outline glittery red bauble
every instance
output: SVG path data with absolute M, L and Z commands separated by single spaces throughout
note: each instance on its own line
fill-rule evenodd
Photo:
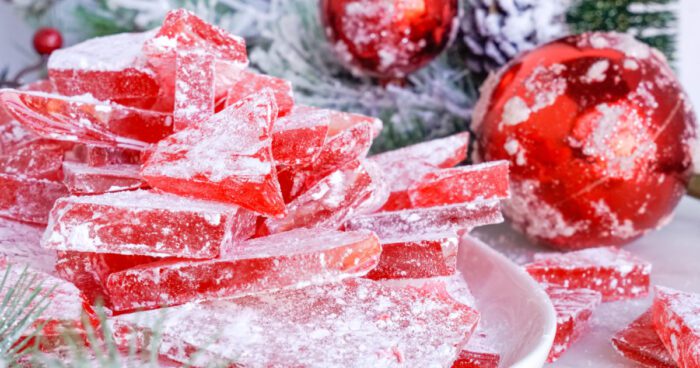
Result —
M 36 31 L 33 40 L 33 44 L 36 52 L 41 55 L 49 55 L 54 51 L 62 47 L 63 41 L 61 33 L 57 30 L 53 28 L 41 28 Z
M 443 51 L 450 40 L 455 26 L 455 20 L 459 12 L 458 0 L 321 0 L 321 13 L 327 35 L 338 55 L 349 67 L 370 75 L 385 78 L 400 78 L 420 68 L 432 60 Z
M 664 57 L 657 51 L 626 35 L 610 33 L 593 33 L 563 38 L 540 47 L 515 59 L 487 81 L 475 110 L 473 127 L 478 136 L 477 159 L 511 161 L 512 200 L 506 205 L 506 213 L 515 225 L 533 238 L 565 250 L 604 245 L 622 245 L 668 222 L 686 187 L 692 166 L 691 146 L 696 137 L 695 117 L 686 96 Z

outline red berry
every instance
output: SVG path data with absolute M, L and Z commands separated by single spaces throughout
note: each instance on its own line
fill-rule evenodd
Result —
M 63 39 L 61 33 L 57 29 L 45 27 L 38 29 L 34 36 L 33 40 L 33 44 L 35 49 L 38 54 L 43 55 L 49 55 L 57 49 L 61 48 L 63 43 Z

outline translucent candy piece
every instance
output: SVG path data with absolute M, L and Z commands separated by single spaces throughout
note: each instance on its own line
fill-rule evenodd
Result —
M 383 128 L 383 124 L 380 119 L 359 114 L 350 113 L 333 110 L 329 110 L 331 118 L 331 121 L 328 133 L 330 136 L 334 136 L 343 132 L 358 124 L 369 124 L 371 128 L 372 136 L 374 138 L 378 137 Z
M 107 278 L 110 274 L 140 265 L 150 263 L 160 259 L 155 257 L 132 255 L 111 254 L 103 253 L 81 252 L 58 252 L 58 257 L 55 263 L 55 269 L 59 276 L 72 283 L 80 290 L 91 304 L 95 305 L 101 302 L 105 306 L 110 307 L 111 303 L 105 289 Z
M 651 269 L 651 263 L 640 259 L 627 251 L 613 247 L 599 247 L 562 254 L 556 253 L 540 253 L 535 255 L 534 262 L 524 266 L 528 273 L 537 281 L 566 286 L 573 289 L 585 288 L 601 292 L 604 301 L 610 301 L 642 297 L 648 294 Z
M 330 121 L 330 114 L 327 110 L 304 106 L 295 106 L 287 116 L 279 119 L 275 122 L 273 131 L 272 148 L 273 156 L 277 165 L 290 166 L 298 166 L 309 165 L 317 158 L 324 146 Z
M 203 49 L 193 49 L 186 48 L 176 50 L 176 73 L 173 116 L 174 124 L 174 130 L 178 131 L 197 124 L 208 119 L 214 114 L 215 92 L 215 73 L 214 58 Z
M 500 354 L 494 349 L 485 332 L 481 330 L 477 327 L 477 329 L 471 337 L 466 345 L 459 354 L 458 359 L 453 363 L 452 368 L 498 368 L 500 363 Z
M 157 81 L 156 73 L 147 66 L 146 59 L 142 52 L 143 45 L 146 40 L 153 37 L 154 31 L 142 33 L 126 33 L 91 39 L 73 46 L 57 50 L 51 54 L 48 64 L 48 73 L 51 81 L 59 94 L 69 96 L 89 94 L 102 101 L 112 101 L 122 105 L 147 109 L 153 106 L 159 95 L 160 87 Z
M 374 280 L 411 278 L 416 279 L 452 275 L 455 271 L 458 241 L 457 233 L 442 233 L 438 234 L 414 235 L 407 234 L 399 238 L 381 239 L 382 253 L 378 266 L 368 273 L 366 277 Z
M 439 168 L 447 168 L 455 166 L 466 159 L 469 138 L 469 134 L 465 132 L 444 138 L 433 140 L 372 156 L 369 158 L 380 166 L 386 178 L 387 182 L 391 183 L 391 196 L 382 210 L 389 211 L 410 208 L 410 200 L 406 191 L 416 179 Z
M 555 285 L 547 284 L 542 286 L 548 295 L 557 314 L 557 328 L 553 345 L 548 356 L 548 362 L 556 361 L 573 343 L 581 337 L 588 327 L 588 322 L 594 310 L 601 302 L 601 293 L 588 289 L 570 289 Z
M 273 91 L 279 111 L 279 116 L 286 116 L 291 112 L 294 106 L 294 102 L 292 86 L 290 82 L 286 80 L 270 76 L 259 74 L 244 70 L 239 75 L 228 90 L 226 99 L 225 106 L 229 106 L 236 103 L 242 99 L 263 89 L 267 88 Z
M 66 334 L 86 338 L 86 331 L 83 322 L 84 314 L 92 324 L 98 323 L 95 314 L 85 301 L 77 288 L 70 283 L 37 270 L 2 259 L 0 263 L 0 275 L 7 275 L 5 282 L 6 287 L 0 289 L 0 300 L 4 300 L 8 295 L 9 285 L 17 285 L 25 269 L 29 278 L 23 282 L 29 291 L 24 297 L 28 297 L 29 293 L 36 291 L 40 285 L 41 288 L 37 295 L 27 307 L 27 311 L 34 308 L 45 298 L 50 301 L 38 317 L 26 331 L 24 338 L 30 334 L 38 327 L 44 325 L 38 340 L 40 347 L 48 349 L 60 345 L 64 340 Z
M 700 320 L 698 316 L 700 312 L 700 294 L 684 292 L 657 286 L 655 290 L 655 295 L 652 308 L 654 324 L 657 333 L 666 348 L 679 367 L 695 368 L 700 367 Z
M 465 229 L 469 229 L 479 226 L 502 222 L 503 219 L 498 201 L 484 201 L 464 204 L 387 212 L 382 212 L 374 214 L 355 217 L 346 222 L 345 227 L 350 230 L 363 229 L 374 231 L 381 239 L 396 237 L 406 234 L 437 233 Z
M 18 122 L 12 118 L 9 114 L 6 114 L 0 102 L 0 155 L 6 155 L 11 153 L 18 149 L 24 143 L 29 142 L 38 138 L 35 134 L 24 127 Z
M 280 171 L 279 179 L 284 195 L 285 200 L 289 202 L 307 190 L 334 171 L 351 161 L 365 157 L 372 144 L 372 127 L 366 123 L 362 123 L 353 126 L 327 139 L 324 147 L 314 162 L 306 166 Z
M 21 265 L 29 265 L 35 269 L 51 275 L 54 271 L 54 266 L 56 259 L 56 251 L 45 249 L 40 246 L 40 240 L 43 233 L 43 227 L 26 224 L 8 220 L 0 219 L 0 258 L 6 258 L 9 262 Z
M 166 192 L 203 199 L 237 204 L 262 214 L 274 216 L 284 214 L 285 208 L 272 156 L 271 145 L 271 128 L 276 115 L 276 108 L 271 93 L 267 90 L 261 93 L 250 96 L 235 105 L 230 106 L 199 125 L 176 133 L 158 143 L 143 165 L 142 174 L 146 181 L 153 187 Z
M 449 367 L 463 344 L 469 337 L 478 320 L 478 314 L 475 310 L 456 301 L 446 291 L 443 283 L 436 281 L 421 288 L 388 286 L 369 280 L 354 279 L 343 282 L 254 296 L 198 304 L 194 303 L 158 311 L 150 311 L 118 316 L 113 321 L 117 341 L 128 341 L 132 333 L 152 334 L 154 321 L 163 319 L 163 343 L 160 347 L 160 354 L 179 362 L 192 362 L 194 351 L 202 351 L 194 359 L 195 366 L 241 366 L 253 368 L 274 367 Z
M 92 194 L 99 194 L 138 189 L 146 186 L 139 174 L 140 165 L 115 165 L 94 167 L 84 164 L 65 161 L 63 164 L 63 181 L 71 194 L 79 195 Z
M 51 181 L 44 179 L 36 179 L 12 175 L 0 174 L 0 212 L 0 216 L 20 221 L 38 224 L 47 224 L 49 213 L 55 201 L 60 198 L 69 195 L 66 187 L 60 182 Z
M 203 261 L 163 261 L 133 268 L 112 274 L 108 279 L 107 287 L 115 310 L 120 311 L 176 305 L 192 301 L 241 296 L 249 294 L 337 281 L 350 277 L 363 275 L 376 266 L 381 250 L 376 237 L 368 231 L 342 232 L 331 230 L 299 229 L 292 231 L 255 239 L 233 245 L 220 258 Z
M 140 165 L 142 162 L 141 158 L 144 151 L 139 150 L 127 149 L 115 147 L 106 147 L 90 145 L 77 145 L 72 152 L 76 159 L 77 160 L 90 166 L 106 166 L 126 164 L 127 165 Z
M 41 244 L 49 249 L 162 257 L 210 258 L 219 256 L 224 245 L 232 241 L 241 241 L 251 236 L 254 230 L 254 214 L 236 207 L 212 202 L 201 201 L 147 191 L 140 190 L 91 196 L 65 198 L 57 201 L 52 211 L 49 225 Z
M 497 162 L 432 171 L 426 174 L 411 185 L 407 191 L 412 207 L 417 208 L 445 205 L 470 202 L 476 200 L 504 199 L 509 196 L 508 161 L 499 161 Z
M 371 179 L 371 183 L 369 187 L 369 194 L 358 206 L 355 213 L 359 215 L 370 214 L 374 213 L 382 207 L 383 207 L 390 195 L 390 185 L 386 181 L 384 176 L 379 166 L 374 162 L 364 159 L 362 162 Z
M 0 100 L 9 112 L 21 123 L 45 138 L 107 146 L 120 146 L 126 148 L 143 149 L 147 143 L 157 142 L 172 133 L 172 116 L 152 111 L 131 108 L 107 102 L 103 102 L 82 96 L 68 97 L 40 92 L 29 92 L 5 89 L 0 92 Z
M 44 139 L 37 139 L 24 143 L 13 152 L 0 157 L 0 173 L 19 176 L 24 176 L 37 179 L 46 179 L 54 181 L 60 180 L 64 153 L 70 149 L 72 145 L 68 143 Z
M 287 215 L 283 218 L 270 218 L 265 221 L 265 226 L 270 233 L 278 233 L 300 227 L 313 228 L 323 228 L 338 229 L 355 211 L 362 201 L 371 195 L 370 188 L 373 180 L 360 161 L 353 161 L 332 173 L 295 199 L 287 205 Z
M 612 343 L 615 349 L 623 356 L 643 366 L 651 368 L 673 368 L 677 367 L 675 362 L 667 350 L 656 331 L 654 325 L 652 309 L 650 309 L 639 317 L 624 329 L 616 333 L 612 339 Z

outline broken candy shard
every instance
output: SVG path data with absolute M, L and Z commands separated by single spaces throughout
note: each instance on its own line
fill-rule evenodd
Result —
M 601 292 L 604 301 L 610 301 L 642 297 L 648 294 L 651 269 L 651 263 L 640 259 L 627 251 L 613 247 L 599 247 L 561 254 L 557 253 L 542 253 L 536 254 L 533 262 L 525 266 L 526 271 L 537 281 L 565 286 L 572 289 L 585 288 Z
M 178 131 L 197 124 L 209 118 L 214 114 L 215 92 L 215 69 L 213 56 L 209 54 L 203 49 L 197 49 L 183 48 L 176 51 L 176 64 L 174 102 L 173 118 L 174 122 L 174 130 Z
M 112 253 L 161 257 L 208 258 L 219 256 L 222 246 L 228 242 L 245 240 L 253 234 L 255 220 L 253 214 L 237 207 L 211 202 L 201 201 L 147 191 L 140 190 L 91 196 L 69 197 L 57 201 L 51 213 L 50 221 L 41 244 L 48 249 L 104 253 Z
M 38 224 L 47 224 L 49 213 L 56 200 L 69 194 L 66 188 L 61 182 L 50 181 L 45 179 L 36 179 L 12 175 L 0 174 L 0 212 L 0 216 L 20 221 Z
M 700 366 L 700 320 L 698 316 L 700 312 L 700 294 L 684 292 L 663 287 L 656 287 L 652 310 L 655 329 L 659 337 L 670 354 L 679 367 L 695 368 Z
M 370 215 L 359 216 L 352 218 L 345 223 L 345 228 L 350 230 L 363 229 L 374 231 L 381 239 L 400 236 L 406 234 L 435 233 L 453 231 L 502 222 L 503 218 L 500 210 L 500 206 L 497 200 L 445 206 L 378 213 Z
M 142 162 L 141 158 L 143 151 L 139 150 L 127 149 L 115 147 L 106 147 L 90 145 L 77 145 L 71 153 L 77 161 L 85 163 L 91 166 L 105 166 L 126 164 L 129 165 L 140 165 Z
M 639 317 L 624 329 L 616 333 L 612 339 L 612 343 L 615 349 L 623 356 L 643 366 L 653 368 L 676 368 L 676 364 L 664 345 L 656 331 L 654 325 L 652 310 L 650 309 Z
M 469 134 L 465 132 L 444 138 L 433 140 L 372 156 L 368 158 L 380 166 L 387 182 L 391 183 L 391 194 L 389 199 L 382 210 L 389 211 L 410 208 L 410 200 L 406 191 L 416 179 L 439 168 L 447 168 L 455 166 L 466 159 L 469 138 Z
M 12 175 L 24 176 L 37 179 L 46 179 L 54 181 L 60 180 L 61 175 L 61 169 L 64 153 L 70 149 L 72 145 L 68 143 L 44 139 L 37 139 L 24 143 L 14 151 L 0 157 L 0 173 Z
M 360 161 L 352 161 L 338 170 L 333 172 L 310 189 L 299 196 L 287 205 L 287 215 L 282 218 L 270 218 L 265 221 L 265 226 L 270 233 L 279 233 L 300 227 L 313 228 L 325 228 L 336 229 L 340 228 L 345 220 L 353 215 L 358 206 L 370 195 L 372 179 L 363 165 Z
M 319 155 L 325 143 L 329 125 L 330 115 L 327 110 L 304 106 L 295 106 L 288 115 L 279 119 L 275 122 L 273 130 L 272 147 L 273 156 L 277 165 L 290 166 L 298 166 L 311 164 Z
M 226 99 L 225 106 L 229 106 L 236 103 L 244 98 L 261 90 L 267 88 L 273 91 L 276 103 L 278 107 L 280 117 L 288 115 L 292 110 L 294 106 L 293 92 L 291 83 L 283 79 L 243 70 L 239 74 L 236 79 L 228 90 Z
M 99 100 L 108 100 L 123 105 L 140 108 L 151 108 L 158 98 L 160 87 L 157 81 L 156 73 L 146 65 L 146 59 L 141 52 L 144 42 L 154 36 L 154 31 L 144 33 L 126 33 L 91 39 L 76 45 L 67 48 L 59 49 L 52 53 L 48 62 L 48 75 L 57 92 L 62 95 L 71 96 L 89 94 Z
M 453 363 L 452 368 L 498 368 L 500 363 L 500 355 L 491 345 L 485 332 L 480 330 L 477 326 L 477 329 L 471 337 L 466 346 L 462 348 L 457 360 Z
M 233 365 L 253 368 L 274 367 L 449 367 L 463 344 L 468 339 L 478 320 L 478 314 L 475 310 L 456 301 L 447 293 L 443 284 L 437 281 L 428 284 L 421 288 L 409 287 L 393 287 L 369 280 L 355 279 L 337 283 L 227 300 L 188 304 L 163 310 L 121 315 L 112 319 L 117 341 L 126 342 L 135 334 L 152 335 L 156 319 L 164 321 L 160 354 L 176 361 L 192 363 L 196 366 Z
M 588 327 L 588 322 L 594 310 L 601 302 L 601 295 L 599 292 L 587 289 L 568 289 L 560 286 L 552 285 L 543 285 L 544 289 L 551 301 L 557 315 L 557 328 L 553 344 L 548 357 L 548 362 L 552 362 L 556 360 L 577 340 L 578 340 Z
M 372 137 L 375 138 L 379 136 L 383 128 L 383 124 L 380 119 L 363 115 L 333 110 L 329 110 L 331 119 L 328 133 L 330 137 L 341 133 L 354 126 L 360 124 L 367 124 L 371 127 Z
M 4 258 L 13 263 L 23 266 L 28 265 L 35 269 L 51 275 L 54 271 L 54 265 L 56 261 L 56 251 L 45 249 L 40 246 L 40 240 L 43 233 L 43 227 L 26 224 L 4 219 L 0 219 L 0 258 Z
M 108 276 L 112 273 L 140 265 L 157 261 L 158 258 L 146 256 L 113 254 L 86 252 L 75 252 L 68 251 L 64 252 L 58 252 L 58 257 L 55 263 L 55 269 L 59 276 L 72 283 L 81 290 L 87 301 L 93 305 L 101 304 L 110 307 L 111 303 L 108 295 L 105 290 L 105 286 Z
M 24 127 L 9 115 L 5 113 L 1 103 L 0 104 L 0 155 L 6 155 L 11 153 L 18 149 L 23 143 L 30 142 L 38 138 L 34 133 Z
M 276 216 L 284 214 L 285 208 L 272 156 L 271 145 L 271 132 L 272 124 L 277 114 L 276 106 L 270 91 L 266 90 L 258 94 L 250 96 L 235 105 L 230 106 L 197 126 L 180 131 L 161 141 L 156 145 L 144 163 L 141 173 L 145 180 L 154 188 L 174 194 L 202 199 L 236 204 L 265 215 Z
M 138 189 L 146 186 L 139 174 L 139 165 L 115 165 L 94 167 L 84 164 L 65 161 L 63 164 L 63 181 L 71 194 L 83 195 L 90 194 L 99 194 Z
M 38 92 L 32 92 L 6 89 L 0 91 L 0 101 L 11 115 L 21 123 L 43 137 L 52 139 L 106 146 L 120 146 L 126 148 L 143 149 L 147 144 L 156 142 L 172 133 L 172 117 L 166 114 L 132 108 L 107 102 L 103 102 L 81 96 L 69 97 Z
M 458 240 L 457 233 L 448 233 L 417 235 L 407 234 L 399 238 L 381 239 L 382 253 L 379 263 L 376 268 L 369 272 L 365 277 L 373 280 L 388 279 L 401 279 L 405 278 L 416 279 L 452 275 L 455 271 Z
M 334 282 L 350 277 L 360 276 L 376 266 L 381 250 L 375 235 L 367 231 L 344 232 L 314 229 L 300 229 L 231 245 L 220 258 L 202 261 L 164 261 L 140 266 L 112 274 L 108 279 L 107 288 L 115 310 L 120 311 L 176 305 L 192 301 L 231 297 L 314 284 Z
M 436 206 L 470 202 L 476 200 L 503 199 L 509 197 L 508 165 L 507 161 L 496 162 L 448 169 L 437 170 L 426 174 L 411 185 L 407 191 L 413 208 L 429 207 Z

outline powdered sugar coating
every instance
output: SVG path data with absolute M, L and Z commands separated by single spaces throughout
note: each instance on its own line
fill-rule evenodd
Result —
M 681 367 L 700 367 L 700 294 L 688 293 L 660 286 L 655 288 L 655 296 L 652 309 L 655 329 L 662 342 L 677 364 Z
M 54 70 L 65 69 L 74 69 L 98 71 L 121 71 L 128 68 L 136 68 L 145 72 L 151 72 L 146 66 L 146 61 L 142 54 L 142 48 L 145 41 L 155 36 L 155 30 L 141 33 L 126 33 L 94 38 L 70 47 L 59 49 L 52 53 L 49 59 L 47 67 Z
M 98 194 L 116 192 L 141 188 L 146 186 L 139 173 L 140 165 L 114 165 L 94 167 L 84 164 L 66 161 L 62 163 L 63 173 L 63 182 L 66 186 L 71 194 Z
M 214 58 L 203 49 L 193 48 L 177 49 L 175 61 L 176 67 L 173 117 L 174 121 L 174 130 L 179 131 L 189 126 L 196 125 L 214 115 L 215 91 L 215 71 Z
M 0 219 L 0 258 L 5 258 L 10 262 L 21 266 L 28 265 L 35 269 L 44 273 L 50 274 L 54 274 L 54 265 L 56 261 L 56 252 L 40 247 L 40 240 L 43 233 L 43 228 L 3 219 Z
M 381 239 L 382 253 L 378 266 L 368 273 L 366 277 L 373 280 L 388 279 L 408 279 L 447 276 L 455 273 L 458 242 L 458 236 L 455 232 L 424 234 L 404 234 L 400 237 Z
M 48 215 L 55 201 L 60 198 L 69 195 L 66 187 L 60 182 L 53 181 L 42 179 L 34 179 L 21 176 L 0 174 L 0 215 L 2 217 L 20 221 L 38 224 L 46 224 L 48 220 Z
M 614 347 L 620 354 L 629 359 L 644 366 L 652 368 L 673 368 L 677 366 L 661 340 L 654 327 L 653 314 L 651 308 L 622 330 L 616 333 L 611 340 Z
M 275 122 L 273 130 L 272 147 L 273 156 L 277 165 L 290 166 L 304 166 L 313 162 L 321 152 L 325 143 L 330 123 L 330 111 L 306 106 L 295 106 L 288 114 Z

